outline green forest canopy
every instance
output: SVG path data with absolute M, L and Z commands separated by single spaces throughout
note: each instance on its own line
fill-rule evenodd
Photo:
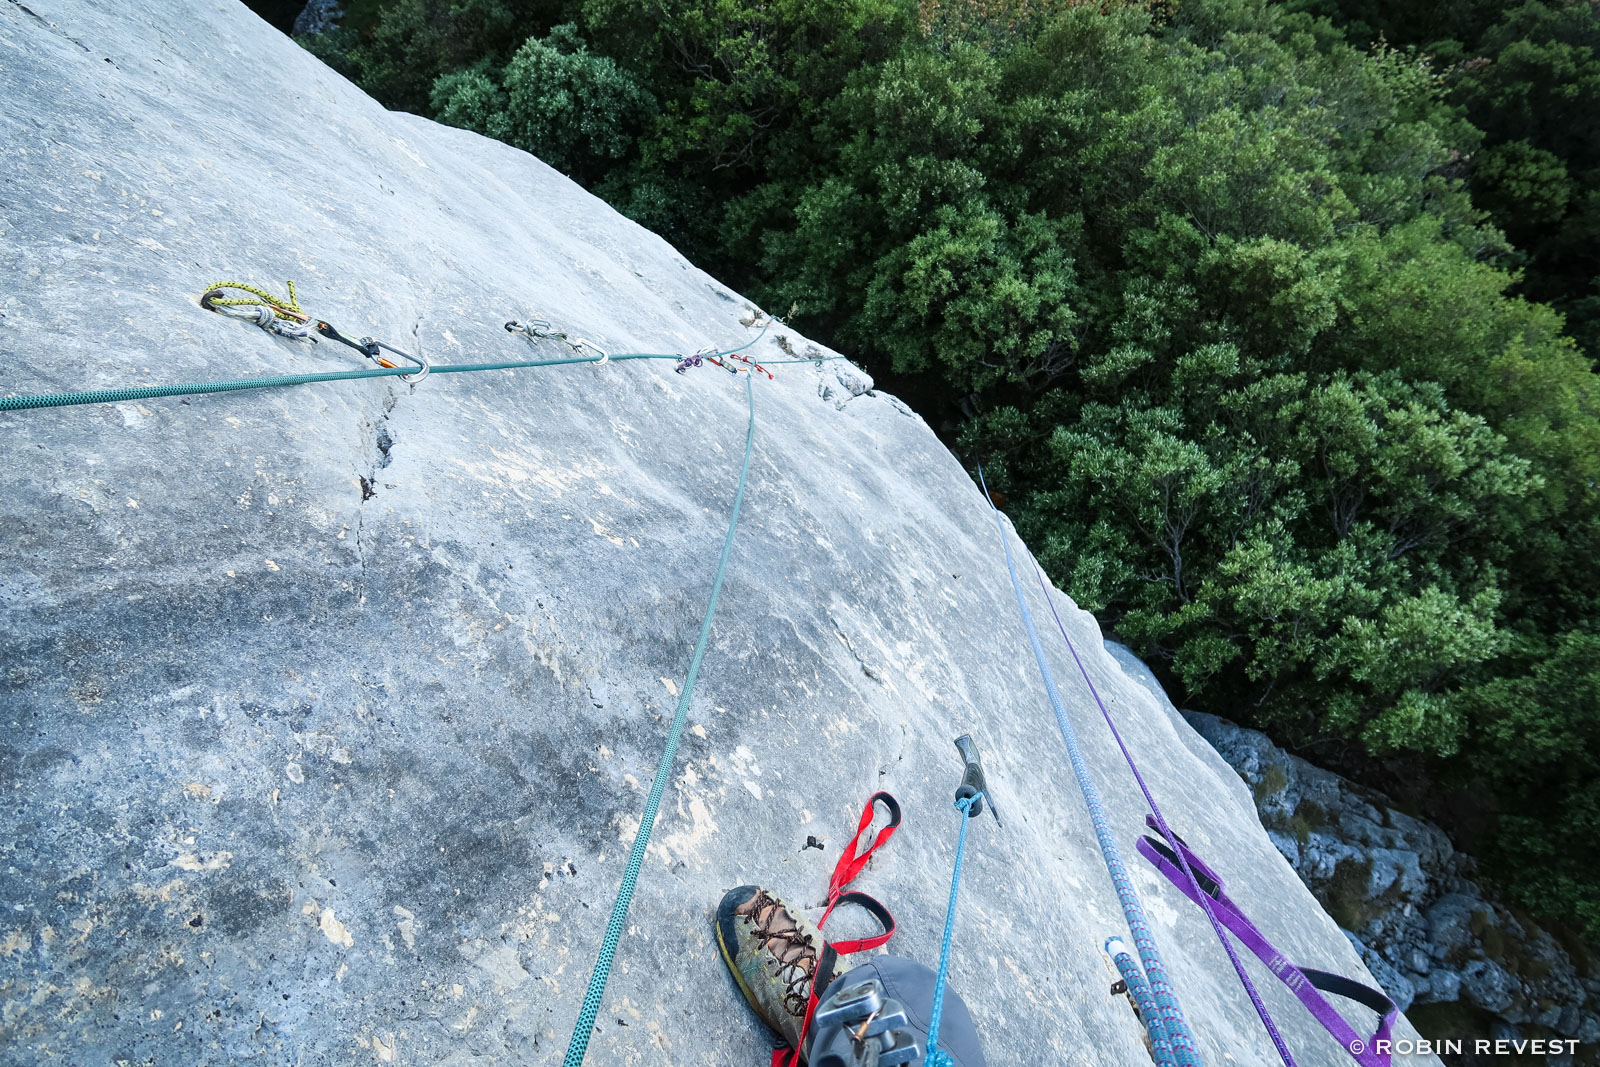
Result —
M 1586 857 L 1600 826 L 1600 379 L 1596 238 L 1600 233 L 1600 20 L 1591 0 L 1532 0 L 1509 8 L 1479 0 L 1184 0 L 1136 4 L 1016 0 L 351 0 L 344 27 L 302 42 L 385 103 L 503 139 L 551 162 L 718 274 L 854 357 L 918 405 L 970 462 L 980 460 L 1054 580 L 1151 661 L 1182 701 L 1263 728 L 1298 751 L 1394 792 L 1451 827 L 1513 899 L 1547 919 L 1600 935 L 1600 870 Z

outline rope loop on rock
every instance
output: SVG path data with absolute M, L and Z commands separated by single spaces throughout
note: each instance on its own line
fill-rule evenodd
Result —
M 208 310 L 217 311 L 228 308 L 258 307 L 268 309 L 275 318 L 306 324 L 312 319 L 298 303 L 294 281 L 286 281 L 289 296 L 286 300 L 264 290 L 248 284 L 231 281 L 219 281 L 209 285 L 201 298 L 201 306 Z M 225 295 L 227 290 L 238 290 L 252 295 L 246 297 L 229 297 Z
M 288 283 L 290 295 L 287 301 L 255 287 L 233 282 L 217 282 L 210 287 L 201 295 L 200 302 L 203 308 L 256 325 L 267 332 L 290 339 L 316 341 L 311 332 L 309 316 L 299 307 L 292 282 Z M 226 297 L 227 289 L 237 289 L 254 295 L 250 297 Z

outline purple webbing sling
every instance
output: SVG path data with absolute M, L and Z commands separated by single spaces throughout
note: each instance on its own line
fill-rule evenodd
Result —
M 1363 1067 L 1390 1067 L 1391 1055 L 1387 1050 L 1391 1045 L 1392 1029 L 1400 1011 L 1393 1001 L 1381 991 L 1342 976 L 1310 968 L 1299 968 L 1278 951 L 1225 893 L 1223 880 L 1197 857 L 1179 837 L 1173 841 L 1182 856 L 1175 854 L 1165 841 L 1146 836 L 1137 843 L 1137 850 L 1193 902 L 1210 910 L 1246 948 L 1259 958 L 1292 992 L 1333 1037 Z M 1381 1019 L 1372 1038 L 1362 1038 L 1322 994 L 1326 992 L 1349 999 L 1377 1012 Z M 1179 866 L 1182 860 L 1196 877 L 1193 882 Z M 1155 820 L 1147 816 L 1147 824 L 1152 830 L 1160 831 Z

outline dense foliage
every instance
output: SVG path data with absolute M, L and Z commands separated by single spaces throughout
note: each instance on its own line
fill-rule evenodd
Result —
M 413 109 L 532 150 L 774 308 L 798 305 L 797 325 L 847 350 L 917 402 L 965 455 L 980 460 L 1056 581 L 1150 659 L 1189 703 L 1264 727 L 1307 754 L 1399 791 L 1462 833 L 1525 906 L 1600 934 L 1600 878 L 1584 847 L 1600 823 L 1600 652 L 1600 383 L 1584 345 L 1595 339 L 1600 20 L 1589 0 L 1531 0 L 1511 10 L 1413 0 L 1190 0 L 1154 6 L 1019 0 L 385 0 L 366 22 L 305 42 L 390 106 Z

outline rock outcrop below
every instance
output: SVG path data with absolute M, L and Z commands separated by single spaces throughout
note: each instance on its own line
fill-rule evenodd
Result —
M 546 1064 L 565 1049 L 706 603 L 746 433 L 745 392 L 726 372 L 637 362 L 381 381 L 2 414 L 0 769 L 0 1042 L 7 1064 Z M 1100 944 L 1124 924 L 1020 628 L 992 516 L 967 475 L 917 416 L 844 361 L 783 366 L 756 382 L 756 452 L 735 552 L 686 732 L 589 1053 L 593 1065 L 765 1063 L 767 1041 L 717 959 L 709 921 L 724 889 L 751 881 L 814 904 L 863 802 L 877 788 L 899 795 L 908 821 L 860 881 L 899 915 L 895 952 L 936 958 L 956 833 L 957 733 L 978 737 L 1005 824 L 973 824 L 952 968 L 995 1065 L 1144 1063 L 1140 1029 L 1110 983 Z M 383 109 L 231 0 L 10 0 L 0 6 L 0 271 L 0 391 L 11 394 L 351 368 L 349 349 L 285 340 L 196 306 L 206 283 L 228 278 L 276 287 L 291 277 L 312 313 L 445 364 L 563 355 L 570 350 L 506 333 L 503 322 L 538 313 L 612 351 L 680 352 L 746 337 L 741 298 L 536 159 L 504 145 Z M 1365 980 L 1361 959 L 1270 842 L 1238 777 L 1154 690 L 1126 673 L 1103 647 L 1095 620 L 1055 595 L 1170 817 L 1288 955 Z M 1151 870 L 1133 870 L 1207 1064 L 1267 1064 L 1274 1056 L 1204 919 Z M 1050 648 L 1129 861 L 1144 814 L 1111 739 L 1056 642 Z M 1343 1066 L 1350 1059 L 1262 967 L 1253 968 L 1302 1065 Z M 754 353 L 780 358 L 772 335 Z
M 1365 789 L 1279 749 L 1264 735 L 1208 714 L 1185 711 L 1184 716 L 1239 774 L 1252 793 L 1269 837 L 1346 933 L 1389 994 L 1402 1006 L 1458 1003 L 1500 1023 L 1494 1035 L 1557 1036 L 1590 1045 L 1600 1042 L 1600 971 L 1592 960 L 1578 961 L 1547 932 L 1494 901 L 1474 882 L 1471 858 L 1456 852 L 1441 829 L 1398 810 L 1383 794 Z
M 293 22 L 293 31 L 295 35 L 315 34 L 328 31 L 336 27 L 343 13 L 338 0 L 309 0 Z

